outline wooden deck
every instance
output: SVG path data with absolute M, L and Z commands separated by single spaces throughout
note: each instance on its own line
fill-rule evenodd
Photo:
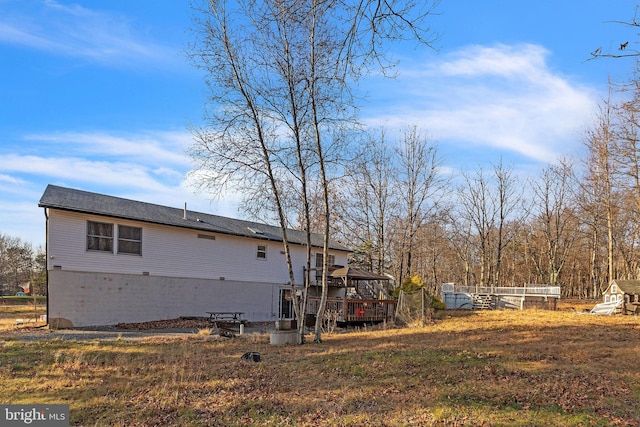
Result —
M 385 321 L 390 321 L 394 318 L 395 312 L 395 300 L 384 300 L 372 299 L 368 300 L 358 299 L 328 298 L 325 313 L 335 313 L 337 316 L 337 321 L 343 323 L 377 323 Z M 320 302 L 320 298 L 310 297 L 308 301 L 307 313 L 317 314 Z

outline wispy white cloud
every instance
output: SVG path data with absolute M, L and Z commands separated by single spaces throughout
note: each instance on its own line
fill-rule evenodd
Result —
M 146 38 L 140 32 L 135 30 L 135 23 L 126 17 L 111 13 L 93 10 L 77 5 L 64 5 L 54 1 L 25 3 L 12 9 L 10 3 L 2 3 L 0 18 L 0 43 L 16 45 L 46 52 L 55 55 L 83 58 L 104 65 L 123 67 L 129 67 L 150 63 L 173 63 L 177 57 L 177 49 L 162 45 Z
M 528 44 L 510 46 L 501 44 L 493 46 L 471 46 L 434 59 L 426 64 L 417 64 L 399 69 L 399 77 L 390 84 L 381 85 L 371 97 L 373 101 L 388 88 L 408 100 L 394 110 L 387 103 L 384 110 L 373 106 L 365 119 L 368 125 L 398 127 L 416 124 L 434 136 L 437 140 L 462 147 L 485 147 L 518 154 L 534 161 L 550 162 L 579 144 L 579 133 L 591 116 L 597 101 L 597 96 L 591 89 L 550 68 L 547 60 L 550 53 L 541 46 Z
M 0 183 L 5 184 L 11 185 L 12 186 L 16 186 L 25 184 L 25 181 L 17 178 L 16 177 L 4 174 L 0 174 Z
M 125 134 L 98 131 L 94 132 L 62 132 L 30 134 L 23 138 L 28 149 L 16 151 L 10 150 L 0 156 L 0 170 L 7 179 L 23 179 L 16 177 L 35 176 L 48 179 L 50 183 L 58 181 L 106 185 L 113 187 L 138 188 L 145 191 L 163 191 L 168 187 L 181 185 L 191 167 L 191 163 L 185 152 L 191 140 L 191 135 L 187 132 L 151 131 Z
M 66 156 L 77 155 L 84 157 L 115 158 L 129 159 L 129 161 L 141 161 L 147 164 L 171 164 L 186 167 L 190 164 L 185 152 L 191 140 L 191 135 L 186 132 L 173 132 L 164 131 L 140 133 L 117 134 L 102 132 L 62 132 L 31 134 L 25 136 L 24 139 L 32 143 L 44 143 L 49 147 L 62 147 Z
M 231 192 L 219 195 L 214 201 L 207 193 L 197 193 L 193 175 L 189 175 L 191 165 L 185 151 L 191 140 L 189 132 L 169 131 L 150 131 L 125 135 L 100 131 L 101 132 L 32 134 L 25 137 L 24 151 L 0 147 L 0 233 L 10 229 L 13 234 L 36 244 L 44 243 L 44 217 L 37 203 L 48 183 L 176 207 L 182 207 L 186 201 L 190 210 L 215 213 L 220 215 L 237 217 L 240 196 Z
M 107 183 L 113 186 L 136 187 L 148 189 L 157 189 L 159 185 L 147 167 L 126 162 L 91 161 L 86 159 L 69 157 L 45 157 L 29 155 L 25 156 L 17 154 L 7 154 L 0 161 L 0 168 L 4 171 L 48 177 L 53 180 L 78 181 L 93 185 L 98 184 L 103 185 Z

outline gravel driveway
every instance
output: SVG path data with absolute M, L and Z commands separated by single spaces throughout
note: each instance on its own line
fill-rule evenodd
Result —
M 135 329 L 130 328 L 124 329 L 113 326 L 52 330 L 45 326 L 39 327 L 30 327 L 18 328 L 8 331 L 4 331 L 0 332 L 0 341 L 34 341 L 52 339 L 75 340 L 87 341 L 94 340 L 106 341 L 125 340 L 136 340 L 155 337 L 172 338 L 176 338 L 199 334 L 204 328 L 183 328 Z M 271 324 L 250 324 L 244 327 L 244 334 L 264 333 L 272 329 Z M 213 325 L 206 325 L 208 329 L 212 329 L 212 335 L 218 335 Z M 239 326 L 234 328 L 229 328 L 234 332 L 236 336 L 239 335 Z

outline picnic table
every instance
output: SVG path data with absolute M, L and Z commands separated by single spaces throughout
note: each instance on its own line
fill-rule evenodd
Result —
M 246 319 L 243 319 L 244 312 L 233 311 L 219 312 L 207 312 L 209 315 L 209 321 L 213 323 L 221 322 L 236 323 L 244 324 L 247 322 Z

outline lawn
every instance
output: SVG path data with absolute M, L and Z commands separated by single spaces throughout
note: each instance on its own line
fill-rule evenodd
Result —
M 34 326 L 44 326 L 46 322 L 41 320 L 40 316 L 46 314 L 46 301 L 38 301 L 35 305 L 30 299 L 28 302 L 20 304 L 14 302 L 12 299 L 18 299 L 21 297 L 5 297 L 0 303 L 0 332 L 18 328 L 23 325 Z
M 462 426 L 640 426 L 640 317 L 577 315 L 568 310 L 555 311 L 528 310 L 519 311 L 450 312 L 431 325 L 410 328 L 361 331 L 325 336 L 323 343 L 298 346 L 269 346 L 268 335 L 253 334 L 230 339 L 194 333 L 180 338 L 151 337 L 134 341 L 125 339 L 110 341 L 67 341 L 56 339 L 32 342 L 0 338 L 0 376 L 4 403 L 69 403 L 72 425 L 177 425 L 388 426 L 418 426 L 431 425 Z M 242 353 L 257 350 L 263 359 L 258 363 L 241 361 Z

